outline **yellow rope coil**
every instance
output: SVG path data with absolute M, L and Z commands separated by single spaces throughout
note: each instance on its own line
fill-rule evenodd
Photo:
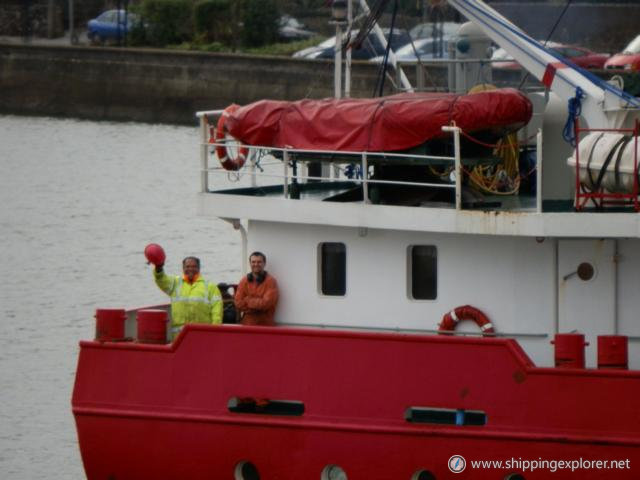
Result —
M 478 165 L 473 168 L 469 174 L 470 183 L 481 191 L 487 193 L 495 195 L 510 195 L 517 194 L 520 186 L 520 179 L 518 162 L 519 152 L 516 133 L 511 133 L 499 140 L 493 153 L 503 161 L 497 165 Z

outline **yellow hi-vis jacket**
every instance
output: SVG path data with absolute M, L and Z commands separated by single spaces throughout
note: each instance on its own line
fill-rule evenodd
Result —
M 208 282 L 199 277 L 191 284 L 187 282 L 180 276 L 170 276 L 162 272 L 154 272 L 155 281 L 159 288 L 171 297 L 171 315 L 172 319 L 171 338 L 175 338 L 185 324 L 192 323 L 222 324 L 223 304 L 221 294 L 216 284 Z

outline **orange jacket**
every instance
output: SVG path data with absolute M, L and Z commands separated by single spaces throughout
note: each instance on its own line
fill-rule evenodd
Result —
M 277 283 L 274 277 L 265 272 L 266 276 L 260 284 L 257 280 L 248 280 L 253 276 L 244 276 L 239 282 L 235 296 L 235 303 L 236 307 L 242 314 L 241 323 L 245 325 L 266 325 L 271 326 L 275 324 L 274 319 L 274 315 L 279 296 Z

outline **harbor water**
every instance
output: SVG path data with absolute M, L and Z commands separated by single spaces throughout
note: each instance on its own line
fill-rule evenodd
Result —
M 239 234 L 225 221 L 196 217 L 196 195 L 199 188 L 199 130 L 195 127 L 95 122 L 64 119 L 0 116 L 0 263 L 4 284 L 0 290 L 0 312 L 3 321 L 0 336 L 0 477 L 4 479 L 84 479 L 70 402 L 80 339 L 92 339 L 95 308 L 126 308 L 167 302 L 166 296 L 156 288 L 143 255 L 144 246 L 151 241 L 162 245 L 167 253 L 167 272 L 179 272 L 181 259 L 189 254 L 201 257 L 203 275 L 211 281 L 238 281 L 242 264 Z

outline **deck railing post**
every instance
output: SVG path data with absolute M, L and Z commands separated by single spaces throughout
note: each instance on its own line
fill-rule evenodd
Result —
M 462 173 L 460 147 L 460 128 L 454 125 L 455 126 L 443 126 L 441 131 L 448 132 L 452 132 L 454 140 L 454 158 L 455 190 L 455 210 L 461 210 L 461 201 L 462 197 L 461 193 Z
M 288 183 L 289 177 L 289 154 L 286 148 L 283 152 L 284 175 L 284 179 L 283 190 L 284 198 L 288 198 L 289 194 L 289 181 Z
M 543 159 L 542 154 L 543 142 L 543 138 L 542 129 L 538 129 L 536 137 L 536 213 L 542 213 L 542 177 Z
M 248 155 L 250 160 L 250 179 L 252 188 L 255 188 L 257 185 L 257 174 L 256 176 L 257 168 L 257 163 L 256 159 L 259 153 L 253 148 L 249 147 Z
M 206 115 L 200 115 L 200 125 L 202 145 L 201 150 L 201 192 L 204 193 L 208 192 L 208 158 L 209 154 L 208 133 L 208 120 Z
M 639 190 L 638 177 L 639 176 L 638 169 L 638 137 L 640 134 L 640 122 L 637 118 L 635 121 L 633 136 L 634 134 L 634 166 L 632 171 L 633 179 L 633 186 L 632 191 L 634 208 L 637 213 L 639 210 L 639 205 L 638 198 L 640 194 Z
M 580 171 L 579 139 L 580 131 L 578 118 L 576 116 L 574 123 L 575 149 L 575 203 L 574 208 L 578 211 L 582 209 L 581 202 L 582 195 L 581 194 Z M 586 201 L 583 203 L 586 204 Z
M 363 203 L 369 203 L 368 186 L 368 167 L 367 156 L 366 152 L 362 152 L 362 168 L 363 190 Z
M 460 130 L 458 127 L 454 127 L 454 144 L 455 166 L 455 206 L 456 210 L 461 210 L 461 200 L 462 196 L 461 194 L 462 172 L 461 164 L 460 145 Z

